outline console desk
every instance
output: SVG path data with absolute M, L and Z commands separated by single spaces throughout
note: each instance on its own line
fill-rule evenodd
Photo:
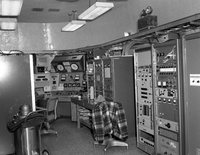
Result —
M 81 109 L 83 109 L 83 108 L 89 111 L 90 112 L 91 112 L 94 106 L 92 103 L 93 102 L 88 101 L 88 99 L 80 99 L 73 97 L 71 98 L 71 102 L 75 104 L 76 106 L 77 122 L 77 126 L 79 129 L 81 125 L 84 125 L 90 128 L 91 130 L 91 121 L 88 119 L 82 119 L 81 116 L 83 112 Z

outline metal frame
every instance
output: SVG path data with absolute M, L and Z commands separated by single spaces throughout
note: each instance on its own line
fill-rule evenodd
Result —
M 179 121 L 177 122 L 179 126 L 179 132 L 178 132 L 180 136 L 179 137 L 179 155 L 184 155 L 183 152 L 184 152 L 183 150 L 184 140 L 183 135 L 184 133 L 183 126 L 184 128 L 183 123 L 184 120 L 183 115 L 184 115 L 183 112 L 184 107 L 180 104 L 183 103 L 183 90 L 181 86 L 182 80 L 182 67 L 181 69 L 182 61 L 181 46 L 180 38 L 179 38 L 177 33 L 177 38 L 175 39 L 176 38 L 172 39 L 175 40 L 177 47 L 176 46 L 177 54 L 177 59 L 176 57 L 177 63 L 177 92 L 178 96 L 177 98 L 179 102 L 178 101 L 179 111 Z M 156 117 L 157 115 L 157 110 L 158 112 L 157 106 L 158 108 L 156 98 L 154 98 L 155 109 Z M 154 66 L 154 77 L 156 77 L 156 62 L 153 62 Z M 157 154 L 158 142 L 157 144 L 158 140 L 156 135 L 155 134 L 156 140 L 156 152 Z M 155 133 L 158 133 L 158 130 L 156 126 L 155 129 Z M 157 47 L 161 46 L 161 47 L 163 46 L 158 44 L 160 43 L 158 43 Z M 154 58 L 155 56 L 155 49 L 154 51 Z M 156 84 L 155 83 L 154 88 Z
M 179 143 L 180 149 L 179 147 L 180 155 L 184 155 L 185 138 L 184 137 L 184 113 L 185 115 L 184 110 L 184 87 L 183 89 L 184 85 L 184 81 L 183 83 L 184 80 L 182 74 L 183 76 L 183 64 L 184 64 L 182 60 L 183 56 L 183 50 L 181 42 L 181 38 L 177 39 L 177 46 L 178 44 L 177 49 L 177 73 L 178 79 L 177 77 L 178 83 L 178 92 L 179 108 L 179 130 L 180 128 L 179 132 L 180 136 L 179 141 L 180 145 Z
M 32 110 L 35 111 L 36 111 L 36 107 L 35 96 L 35 89 L 34 74 L 34 70 L 33 59 L 33 55 L 29 55 L 30 65 L 29 63 L 30 67 L 30 73 L 31 87 L 32 102 Z
M 182 62 L 182 70 L 183 78 L 182 82 L 183 88 L 183 99 L 184 105 L 183 109 L 184 113 L 184 134 L 183 132 L 184 144 L 185 148 L 182 149 L 185 154 L 185 155 L 189 155 L 189 144 L 188 146 L 189 140 L 189 124 L 188 126 L 189 118 L 188 114 L 189 104 L 189 98 L 188 93 L 189 95 L 189 89 L 187 85 L 186 84 L 189 80 L 188 76 L 186 75 L 188 74 L 187 67 L 187 54 L 186 45 L 186 41 L 189 40 L 200 38 L 200 29 L 197 29 L 193 31 L 189 31 L 185 33 L 182 33 L 181 37 L 182 51 L 182 56 L 181 54 Z

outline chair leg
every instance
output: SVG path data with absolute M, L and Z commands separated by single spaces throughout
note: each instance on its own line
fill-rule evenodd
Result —
M 54 130 L 49 129 L 47 130 L 43 130 L 42 129 L 41 134 L 52 134 L 57 135 L 58 134 L 56 130 L 55 132 Z
M 125 146 L 128 150 L 128 144 L 124 142 L 112 139 L 108 139 L 107 141 L 106 139 L 106 148 L 105 146 L 104 151 L 107 151 L 108 148 L 115 146 Z
M 50 134 L 57 135 L 58 134 L 57 131 L 50 129 L 50 125 L 49 122 L 45 122 L 45 127 L 48 129 L 43 129 L 41 130 L 41 134 Z

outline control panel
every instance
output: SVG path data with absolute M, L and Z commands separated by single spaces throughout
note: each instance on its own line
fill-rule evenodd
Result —
M 35 88 L 44 87 L 49 85 L 50 83 L 50 74 L 41 73 L 39 74 L 35 74 L 34 76 L 35 84 Z
M 34 75 L 35 81 L 35 88 L 39 88 L 42 87 L 44 88 L 44 92 L 53 91 L 57 91 L 59 88 L 59 74 L 57 73 L 39 73 L 41 74 L 36 74 Z
M 106 100 L 109 101 L 113 101 L 113 86 L 112 71 L 112 66 L 111 59 L 109 58 L 105 58 L 107 59 L 101 59 L 103 60 L 103 64 L 104 80 L 104 95 Z
M 88 99 L 93 100 L 94 98 L 94 90 L 95 86 L 94 79 L 94 62 L 93 60 L 89 60 L 87 61 L 86 70 L 86 74 L 87 78 L 86 76 L 87 83 L 88 95 Z
M 63 86 L 64 91 L 80 91 L 82 87 L 84 87 L 86 85 L 86 81 L 83 78 L 84 74 L 81 72 L 77 73 L 60 73 L 60 77 L 59 82 L 61 86 Z
M 56 75 L 52 76 L 57 79 L 56 83 L 54 79 L 54 84 L 52 82 L 52 88 L 54 87 L 54 89 L 52 89 L 52 94 L 54 96 L 62 98 L 65 97 L 69 97 L 74 96 L 81 95 L 81 91 L 86 87 L 86 80 L 84 78 L 84 73 L 82 72 L 76 72 L 71 73 L 53 73 L 57 75 L 59 76 L 57 78 L 54 76 Z M 57 82 L 57 85 L 55 85 L 56 84 Z M 57 86 L 57 90 L 56 88 Z
M 156 154 L 155 153 L 154 148 L 155 143 L 154 130 L 155 127 L 154 122 L 154 109 L 153 94 L 152 83 L 153 85 L 152 79 L 153 73 L 151 61 L 151 47 L 147 47 L 149 48 L 144 48 L 136 49 L 135 52 L 135 64 L 136 92 L 137 92 L 136 99 L 136 106 L 137 122 L 136 120 L 137 126 L 137 146 L 144 151 L 152 155 Z
M 179 125 L 179 113 L 178 86 L 177 59 L 178 45 L 178 41 L 175 39 L 158 44 L 154 45 L 154 50 L 156 59 L 155 74 L 156 78 L 155 79 L 155 103 L 157 111 L 156 110 L 156 115 L 155 120 L 156 118 L 157 148 L 157 153 L 164 155 L 179 155 L 179 143 L 180 145 L 179 136 L 180 138 L 179 130 L 180 132 Z
M 84 71 L 84 55 L 66 56 L 49 56 L 45 55 L 45 57 L 43 56 L 36 56 L 36 66 L 42 67 L 48 64 L 48 71 L 46 68 L 45 72 L 39 73 L 40 72 L 35 72 L 35 88 L 40 88 L 40 90 L 43 89 L 44 94 L 46 98 L 53 96 L 53 97 L 57 97 L 62 100 L 65 98 L 68 98 L 72 96 L 82 95 L 83 92 L 86 91 L 87 84 L 86 81 L 86 77 Z
M 95 97 L 96 99 L 99 95 L 103 95 L 101 96 L 105 95 L 103 93 L 103 72 L 102 68 L 103 70 L 102 60 L 100 59 L 96 59 L 98 60 L 94 60 L 95 72 L 94 79 L 95 77 Z
M 51 91 L 56 91 L 60 89 L 59 82 L 59 76 L 61 76 L 57 73 L 51 73 L 50 76 L 50 86 L 49 87 L 51 88 L 46 90 L 49 91 L 47 90 Z
M 154 135 L 153 115 L 153 111 L 152 88 L 152 67 L 150 66 L 142 66 L 138 68 L 137 81 L 138 79 L 137 85 L 138 83 L 138 103 L 139 123 L 139 129 L 144 131 L 150 134 Z

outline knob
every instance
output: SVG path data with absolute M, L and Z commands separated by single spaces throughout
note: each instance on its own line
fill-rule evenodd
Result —
M 166 127 L 169 128 L 171 127 L 170 123 L 165 124 Z

